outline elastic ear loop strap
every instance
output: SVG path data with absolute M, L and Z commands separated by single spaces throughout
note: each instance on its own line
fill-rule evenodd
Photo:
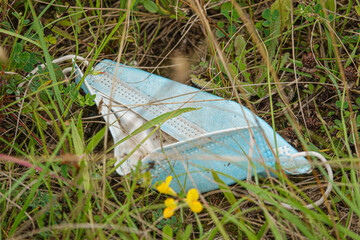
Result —
M 106 121 L 110 122 L 111 124 L 109 127 L 111 135 L 116 142 L 123 138 L 126 133 L 121 130 L 121 126 L 117 120 L 118 117 L 116 113 L 123 111 L 126 109 L 119 106 L 110 108 L 110 114 L 108 114 L 109 110 L 108 108 L 110 100 L 105 99 L 107 98 L 102 98 L 103 96 L 100 92 L 96 92 L 96 97 L 94 100 L 98 107 L 101 99 L 104 103 L 101 108 L 101 113 Z M 72 55 L 67 55 L 53 60 L 52 63 L 61 63 L 70 60 L 74 61 L 79 60 L 88 67 L 90 63 L 84 58 L 80 56 Z M 126 115 L 122 115 L 122 120 L 128 122 L 133 122 L 138 116 L 130 110 Z M 150 150 L 155 148 L 152 142 L 148 141 L 143 147 L 147 153 L 152 151 Z M 38 72 L 39 68 L 45 68 L 46 66 L 45 64 L 41 64 L 30 72 L 27 76 L 34 75 Z M 94 90 L 85 79 L 84 83 L 86 87 L 91 94 L 95 94 Z M 65 76 L 73 71 L 74 67 L 68 67 L 62 70 L 62 71 Z M 123 166 L 123 170 L 121 175 L 126 175 L 130 170 L 130 166 Z M 119 145 L 115 147 L 115 156 L 118 160 L 120 157 Z M 18 85 L 18 89 L 26 84 L 30 85 L 33 79 L 33 78 L 28 82 L 22 82 Z M 16 99 L 20 101 L 20 92 L 21 91 L 17 90 L 17 95 Z M 23 103 L 22 101 L 18 106 L 22 107 Z M 139 144 L 137 141 L 135 145 Z M 24 94 L 26 96 L 26 90 Z M 22 112 L 20 110 L 19 114 Z M 82 73 L 80 69 L 81 75 Z
M 72 55 L 67 55 L 53 60 L 52 63 L 60 63 L 64 62 L 68 60 L 74 60 L 76 59 L 82 61 L 87 67 L 89 64 L 89 62 L 84 58 L 80 56 Z M 41 67 L 40 68 L 45 68 L 46 66 L 45 64 L 41 64 L 41 65 L 38 66 L 30 72 L 27 76 L 28 78 L 28 76 L 36 74 L 39 69 L 39 66 Z M 72 71 L 72 67 L 67 67 L 69 68 L 65 68 L 62 72 L 65 74 L 68 73 Z M 16 99 L 17 101 L 20 100 L 20 91 L 18 90 L 16 91 L 17 96 Z M 18 85 L 18 89 L 21 87 L 22 87 L 26 84 L 25 80 L 24 82 L 22 82 Z M 32 81 L 32 78 L 28 83 L 28 85 L 30 85 Z M 22 104 L 21 102 L 20 107 L 22 107 L 23 103 Z M 26 91 L 25 94 L 26 96 Z
M 330 195 L 332 188 L 333 176 L 333 172 L 331 167 L 325 158 L 320 154 L 316 152 L 310 151 L 305 151 L 303 152 L 295 153 L 290 156 L 290 160 L 293 160 L 298 157 L 313 156 L 319 158 L 321 162 L 323 162 L 326 169 L 328 173 L 328 181 L 327 188 L 325 192 L 321 198 L 313 204 L 309 204 L 305 206 L 308 209 L 312 209 L 319 206 L 323 204 L 326 198 Z M 280 205 L 289 210 L 296 209 L 288 204 L 281 202 Z M 247 182 L 249 183 L 251 179 L 251 170 L 250 168 L 250 172 L 248 169 L 248 175 L 246 181 Z M 268 204 L 273 205 L 273 204 L 267 201 L 264 201 Z M 247 167 L 252 168 L 250 163 Z M 252 191 L 248 191 L 249 193 L 253 195 Z

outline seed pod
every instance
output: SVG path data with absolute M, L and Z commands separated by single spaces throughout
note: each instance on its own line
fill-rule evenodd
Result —
M 309 69 L 313 69 L 317 64 L 314 56 L 312 52 L 308 52 L 310 53 L 304 53 L 302 59 L 302 61 L 303 67 Z

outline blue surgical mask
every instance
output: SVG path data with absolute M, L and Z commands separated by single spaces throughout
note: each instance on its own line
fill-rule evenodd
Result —
M 93 70 L 102 74 L 91 74 L 85 77 L 86 83 L 96 94 L 113 101 L 113 105 L 120 105 L 136 116 L 129 119 L 134 122 L 138 118 L 149 122 L 162 114 L 181 108 L 189 107 L 200 108 L 199 110 L 189 112 L 168 120 L 161 125 L 161 130 L 178 142 L 165 145 L 159 140 L 153 139 L 152 149 L 148 147 L 146 153 L 139 160 L 139 155 L 126 161 L 127 166 L 136 166 L 138 161 L 141 160 L 145 168 L 151 165 L 152 183 L 165 180 L 167 176 L 172 175 L 178 181 L 173 181 L 172 186 L 175 191 L 188 190 L 194 187 L 203 192 L 219 188 L 212 177 L 211 170 L 216 171 L 222 180 L 227 184 L 232 184 L 239 180 L 245 179 L 251 174 L 264 175 L 269 174 L 276 175 L 275 163 L 278 161 L 285 172 L 292 174 L 301 174 L 311 172 L 311 166 L 305 157 L 290 158 L 297 151 L 271 128 L 268 124 L 245 107 L 239 104 L 186 85 L 137 69 L 118 64 L 109 60 L 102 60 Z M 128 173 L 120 167 L 118 172 L 123 175 Z M 116 115 L 120 121 L 122 116 Z M 112 108 L 113 112 L 117 112 L 115 108 Z M 121 149 L 125 152 L 130 149 Z

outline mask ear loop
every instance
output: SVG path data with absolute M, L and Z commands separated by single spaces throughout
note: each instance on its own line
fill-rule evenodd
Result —
M 119 141 L 124 137 L 128 135 L 129 133 L 125 131 L 118 121 L 117 117 L 122 119 L 122 123 L 126 125 L 132 131 L 139 127 L 135 123 L 140 124 L 140 126 L 144 124 L 136 114 L 129 110 L 125 116 L 125 114 L 120 117 L 115 113 L 120 110 L 126 110 L 119 107 L 110 109 L 109 109 L 107 104 L 108 100 L 103 99 L 104 103 L 101 108 L 101 113 L 106 121 L 111 122 L 110 131 L 112 136 L 115 142 Z M 61 63 L 72 59 L 73 65 L 74 65 L 75 60 L 79 60 L 88 67 L 90 63 L 84 58 L 80 56 L 72 55 L 67 55 L 53 60 L 52 63 Z M 139 158 L 145 154 L 149 153 L 155 148 L 152 141 L 146 141 L 142 146 L 141 151 L 137 153 Z M 139 139 L 135 138 L 125 142 L 121 145 L 123 149 L 132 149 L 140 143 Z M 125 175 L 131 172 L 132 167 L 129 162 L 125 162 L 117 170 L 120 175 Z M 124 154 L 123 151 L 120 151 L 120 144 L 114 150 L 116 159 L 118 159 L 117 163 L 122 159 Z M 31 75 L 35 75 L 38 72 L 39 68 L 44 68 L 47 66 L 45 64 L 41 64 L 31 71 L 27 76 L 28 77 Z M 63 74 L 66 76 L 74 70 L 74 66 L 72 67 L 68 67 L 62 70 Z M 18 85 L 18 89 L 23 86 L 27 83 L 29 87 L 35 77 L 33 76 L 28 83 L 26 81 L 22 82 Z M 102 97 L 102 94 L 98 92 L 98 94 L 95 99 L 96 105 L 97 103 L 98 107 Z M 20 91 L 17 89 L 16 94 L 17 96 L 15 100 L 20 101 Z M 22 107 L 24 103 L 25 99 L 20 103 L 19 102 L 20 109 L 18 118 L 20 116 Z M 84 83 L 89 92 L 91 88 L 86 81 Z M 24 96 L 28 93 L 26 89 Z M 138 158 L 136 156 L 134 153 L 134 158 Z M 81 77 L 83 73 L 81 71 Z M 94 94 L 93 90 L 91 94 Z
M 316 152 L 310 151 L 306 151 L 297 153 L 291 155 L 290 158 L 293 162 L 294 158 L 300 157 L 311 156 L 317 157 L 324 165 L 328 173 L 328 182 L 327 187 L 324 194 L 323 195 L 319 200 L 312 204 L 309 204 L 305 206 L 308 209 L 312 209 L 316 207 L 314 206 L 320 207 L 318 206 L 322 205 L 329 196 L 332 190 L 333 174 L 332 168 L 331 167 L 325 158 L 320 154 Z M 285 203 L 281 203 L 281 205 L 287 209 L 295 209 L 289 205 Z
M 52 63 L 60 63 L 69 60 L 73 60 L 77 59 L 83 61 L 83 62 L 87 67 L 90 63 L 84 58 L 80 56 L 72 55 L 67 55 L 53 60 Z M 19 89 L 25 85 L 27 81 L 25 81 L 18 84 L 17 89 L 15 92 L 16 94 L 16 98 L 15 96 L 16 101 L 18 101 L 19 108 L 18 119 L 20 119 L 21 114 L 25 99 L 25 98 L 20 102 L 21 97 L 20 96 L 21 94 Z M 34 69 L 25 77 L 36 74 L 39 69 L 40 65 L 40 68 L 45 68 L 46 66 L 45 64 L 41 64 Z M 67 73 L 71 72 L 72 68 L 69 67 L 63 70 L 64 76 Z M 36 76 L 32 76 L 28 83 L 28 87 L 30 85 L 35 77 Z M 15 132 L 15 136 L 17 135 L 17 131 L 19 126 L 19 121 L 17 121 L 16 131 Z M 26 96 L 28 89 L 28 88 L 24 91 L 24 96 Z
M 320 154 L 316 152 L 310 151 L 306 151 L 302 152 L 296 153 L 290 156 L 290 160 L 293 162 L 294 158 L 301 157 L 311 156 L 319 158 L 321 162 L 323 162 L 326 169 L 328 173 L 328 183 L 325 192 L 321 198 L 312 204 L 309 204 L 305 206 L 308 209 L 312 209 L 316 207 L 314 206 L 320 207 L 318 206 L 322 205 L 329 196 L 332 190 L 333 174 L 332 168 L 331 167 L 325 158 Z M 251 164 L 249 162 L 248 167 L 248 174 L 246 180 L 247 184 L 251 182 L 251 172 L 252 172 L 251 168 Z M 280 205 L 289 210 L 293 210 L 297 208 L 295 208 L 286 203 L 281 202 Z M 269 204 L 270 205 L 274 205 L 266 200 L 265 203 Z M 248 191 L 250 195 L 254 195 L 255 194 L 250 191 Z
M 72 55 L 67 55 L 53 60 L 52 63 L 60 63 L 64 62 L 68 60 L 79 60 L 83 62 L 86 66 L 89 66 L 89 62 L 84 58 L 80 56 Z M 45 64 L 41 64 L 31 71 L 26 77 L 28 77 L 37 73 L 39 69 L 39 67 L 41 68 L 45 68 L 46 66 Z M 62 72 L 65 74 L 71 72 L 73 68 L 71 67 L 67 67 L 69 68 L 65 68 Z M 19 90 L 16 90 L 16 100 L 19 101 L 20 99 L 20 92 Z M 26 84 L 26 81 L 22 82 L 17 86 L 17 89 L 18 89 L 22 87 Z M 29 86 L 34 78 L 33 76 L 28 83 L 28 87 Z M 23 101 L 18 105 L 20 105 L 20 109 L 23 105 Z M 27 91 L 27 89 L 24 94 L 24 96 L 26 95 Z

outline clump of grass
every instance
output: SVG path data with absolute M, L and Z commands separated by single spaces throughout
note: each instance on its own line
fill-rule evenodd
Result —
M 346 5 L 339 1 L 239 1 L 180 1 L 79 1 L 68 5 L 53 1 L 45 2 L 21 1 L 1 2 L 0 15 L 0 92 L 0 239 L 47 238 L 72 239 L 147 238 L 180 239 L 189 238 L 210 239 L 219 238 L 334 239 L 359 238 L 360 197 L 359 184 L 359 138 L 357 129 L 360 124 L 358 113 L 360 107 L 358 67 L 358 2 L 351 1 Z M 131 65 L 138 65 L 165 76 L 171 76 L 170 57 L 173 51 L 180 51 L 183 58 L 189 58 L 191 83 L 248 106 L 301 151 L 308 150 L 320 152 L 329 160 L 334 170 L 333 192 L 323 205 L 312 210 L 305 208 L 305 204 L 314 202 L 323 195 L 328 178 L 323 166 L 314 162 L 315 168 L 313 174 L 291 178 L 277 173 L 278 178 L 255 179 L 255 184 L 239 180 L 235 186 L 224 186 L 216 173 L 213 178 L 221 185 L 219 190 L 200 195 L 203 211 L 195 214 L 185 207 L 167 219 L 163 218 L 164 197 L 144 184 L 138 184 L 143 176 L 137 168 L 131 176 L 106 175 L 112 170 L 115 160 L 103 146 L 111 146 L 105 124 L 89 96 L 82 96 L 80 87 L 70 83 L 74 80 L 61 74 L 66 64 L 51 64 L 52 59 L 71 53 L 90 58 L 90 67 L 85 69 L 85 75 L 97 61 L 107 58 Z M 28 74 L 43 62 L 47 65 L 33 74 Z M 284 202 L 298 210 L 287 210 L 280 203 Z

